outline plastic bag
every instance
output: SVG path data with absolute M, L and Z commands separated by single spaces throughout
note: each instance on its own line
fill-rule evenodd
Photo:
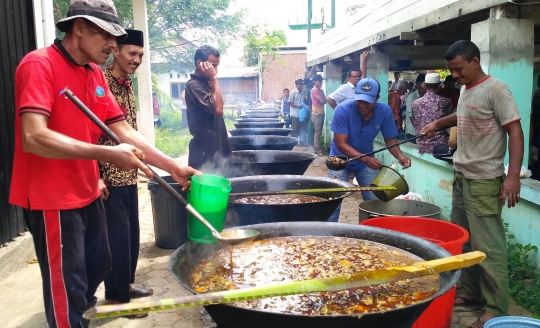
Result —
M 410 192 L 405 195 L 401 195 L 395 198 L 396 199 L 413 200 L 419 201 L 423 201 L 423 199 L 422 195 L 412 192 Z
M 302 122 L 304 121 L 307 115 L 308 110 L 309 110 L 308 106 L 304 103 L 302 103 L 302 107 L 300 108 L 299 109 L 299 121 Z
M 521 166 L 520 173 L 520 178 L 528 178 L 532 176 L 532 172 L 526 167 L 525 166 Z M 505 165 L 505 170 L 504 172 L 507 176 L 508 172 L 508 165 Z

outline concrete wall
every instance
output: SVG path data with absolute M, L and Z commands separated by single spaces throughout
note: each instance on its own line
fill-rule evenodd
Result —
M 404 171 L 397 163 L 397 171 L 402 174 L 408 183 L 411 191 L 421 194 L 426 202 L 433 203 L 442 208 L 441 219 L 449 220 L 451 211 L 451 194 L 453 179 L 453 166 L 443 161 L 438 160 L 429 154 L 418 154 L 418 147 L 413 144 L 406 144 L 401 146 L 402 152 L 412 160 L 412 166 Z M 510 225 L 509 230 L 516 237 L 516 241 L 525 245 L 530 243 L 540 247 L 540 241 L 538 237 L 538 231 L 540 231 L 540 181 L 529 179 L 521 179 L 522 186 L 521 191 L 521 201 L 515 208 L 509 209 L 505 207 L 502 214 L 503 220 Z M 391 165 L 396 160 L 387 150 L 375 155 L 384 165 Z M 374 143 L 374 149 L 384 148 L 384 142 L 381 137 Z M 536 262 L 540 267 L 540 254 L 538 253 L 533 255 Z
M 261 72 L 262 78 L 262 100 L 269 102 L 282 99 L 282 92 L 285 87 L 292 91 L 295 87 L 294 81 L 300 78 L 304 79 L 304 74 L 306 70 L 306 57 L 307 55 L 305 51 L 295 53 L 280 53 L 280 56 L 283 61 L 275 60 L 271 63 L 267 72 Z M 263 55 L 263 61 L 267 56 Z

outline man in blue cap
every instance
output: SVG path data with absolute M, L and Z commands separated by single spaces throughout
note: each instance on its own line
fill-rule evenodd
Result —
M 365 78 L 358 82 L 355 89 L 355 98 L 341 103 L 336 107 L 332 120 L 331 129 L 334 134 L 331 146 L 330 156 L 345 156 L 349 158 L 357 157 L 373 151 L 373 141 L 381 131 L 386 145 L 390 146 L 398 143 L 396 138 L 398 134 L 391 108 L 386 104 L 378 102 L 380 91 L 380 85 L 377 81 L 370 78 Z M 328 177 L 348 181 L 351 173 L 354 174 L 360 186 L 369 186 L 377 174 L 382 164 L 374 155 L 349 162 L 346 168 L 340 171 L 329 170 Z M 411 165 L 411 159 L 404 156 L 399 146 L 388 149 L 404 169 Z M 340 206 L 327 221 L 332 222 L 337 222 L 340 214 Z M 373 192 L 362 192 L 363 201 L 375 199 Z

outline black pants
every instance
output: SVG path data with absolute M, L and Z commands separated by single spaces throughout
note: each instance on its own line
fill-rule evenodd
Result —
M 105 212 L 102 200 L 100 198 L 83 208 L 71 210 L 35 210 L 25 211 L 25 219 L 29 230 L 33 237 L 35 249 L 42 277 L 43 296 L 45 305 L 45 313 L 50 328 L 81 327 L 82 314 L 87 304 L 95 299 L 94 295 L 99 285 L 105 278 L 110 270 L 111 260 L 108 243 Z
M 129 285 L 134 282 L 139 253 L 140 237 L 138 210 L 138 202 L 137 185 L 129 185 L 131 186 L 112 187 L 108 187 L 109 193 L 108 199 L 104 202 L 106 211 L 109 245 L 112 257 L 112 268 L 109 274 L 105 280 L 105 298 L 108 300 L 115 300 L 126 303 L 130 301 L 129 292 Z

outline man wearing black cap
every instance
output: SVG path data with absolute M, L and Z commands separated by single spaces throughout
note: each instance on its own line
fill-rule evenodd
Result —
M 142 287 L 135 287 L 131 285 L 134 281 L 139 252 L 139 226 L 137 180 L 137 169 L 123 171 L 111 163 L 99 162 L 101 190 L 107 216 L 107 226 L 109 242 L 112 258 L 112 268 L 105 281 L 105 297 L 111 304 L 120 303 L 129 303 L 131 298 L 152 295 L 153 290 Z M 117 42 L 117 47 L 113 49 L 114 61 L 103 71 L 110 90 L 117 101 L 125 117 L 126 121 L 133 129 L 137 129 L 135 98 L 132 87 L 132 81 L 130 75 L 134 74 L 141 63 L 144 55 L 144 40 L 142 31 L 134 30 L 125 30 L 129 34 L 125 40 Z M 97 143 L 101 145 L 114 146 L 115 142 L 103 134 Z M 146 314 L 136 316 L 138 317 L 147 316 Z
M 116 45 L 128 35 L 118 24 L 118 17 L 112 0 L 71 0 L 67 17 L 57 23 L 58 30 L 66 33 L 63 41 L 55 40 L 54 45 L 31 52 L 23 58 L 16 71 L 16 102 L 15 152 L 10 193 L 10 204 L 24 208 L 26 224 L 33 237 L 35 249 L 42 276 L 45 311 L 49 327 L 82 327 L 82 314 L 88 304 L 96 301 L 94 294 L 111 269 L 111 258 L 107 234 L 106 216 L 99 186 L 99 169 L 96 161 L 111 163 L 123 170 L 141 169 L 150 178 L 151 172 L 139 159 L 144 159 L 149 163 L 170 172 L 174 179 L 187 188 L 189 184 L 189 176 L 199 172 L 191 168 L 180 165 L 148 143 L 140 134 L 129 125 L 108 87 L 103 73 L 98 66 L 104 64 Z M 96 145 L 101 132 L 62 92 L 67 86 L 79 99 L 121 139 L 129 143 L 113 146 Z

